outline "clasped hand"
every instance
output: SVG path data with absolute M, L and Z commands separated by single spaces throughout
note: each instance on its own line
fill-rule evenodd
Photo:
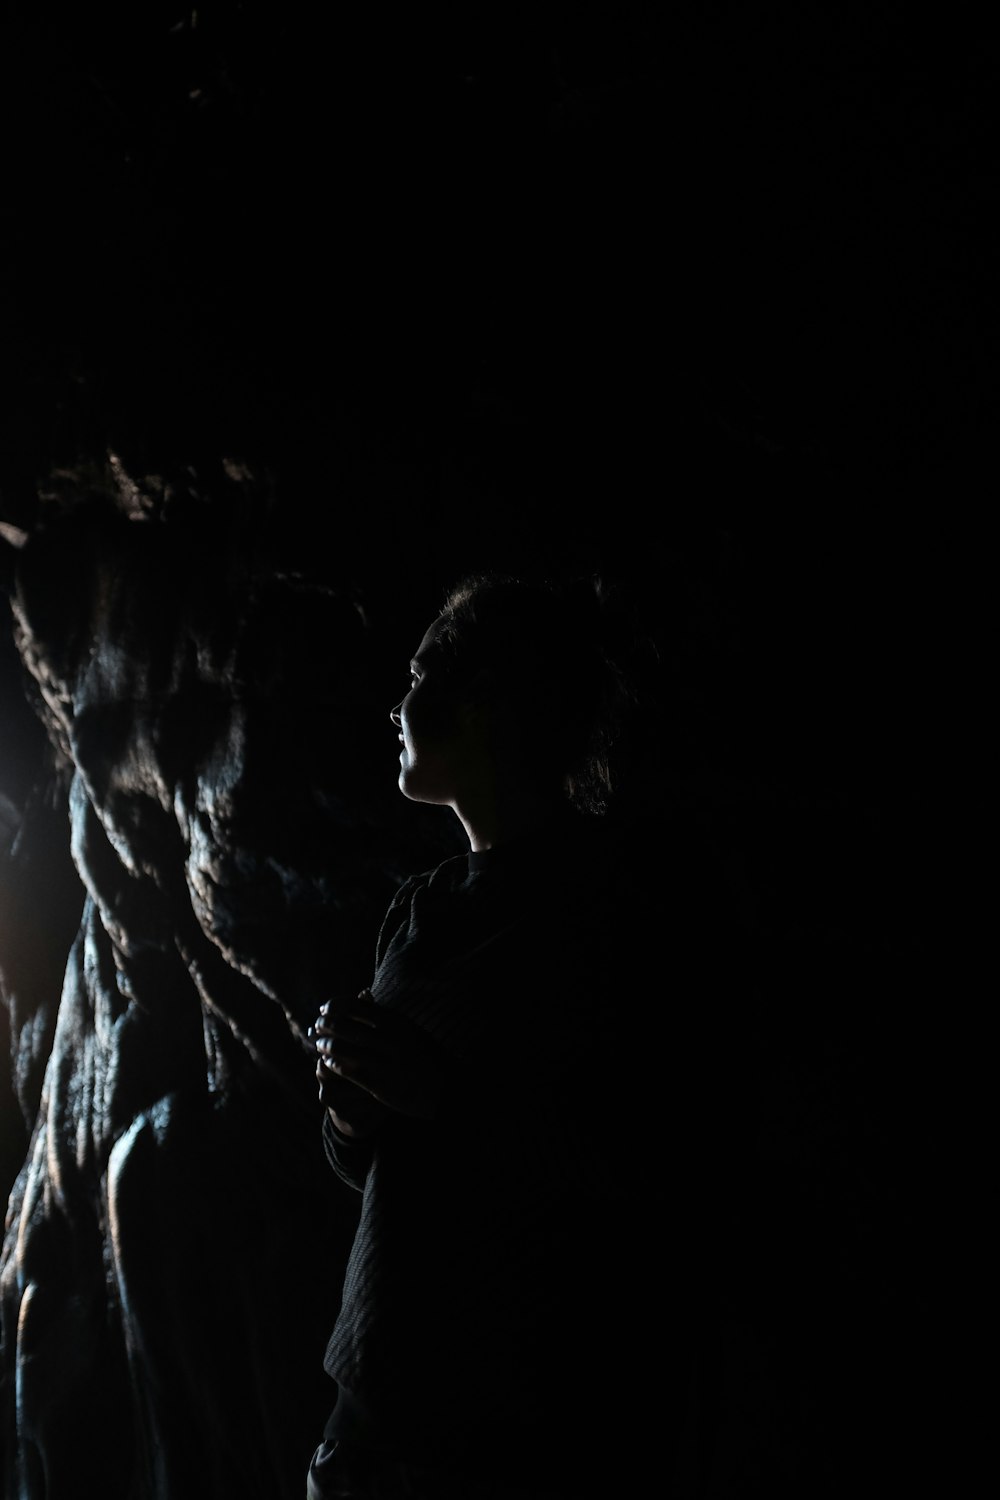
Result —
M 366 988 L 354 998 L 326 1001 L 310 1031 L 318 1056 L 316 1072 L 321 1101 L 330 1109 L 339 1128 L 349 1135 L 370 1135 L 388 1111 L 418 1118 L 433 1118 L 440 1104 L 444 1072 L 443 1058 L 434 1040 L 405 1016 L 377 1004 Z

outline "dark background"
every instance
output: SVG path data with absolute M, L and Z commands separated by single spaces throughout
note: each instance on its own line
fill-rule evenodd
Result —
M 112 450 L 156 510 L 207 509 L 231 471 L 252 477 L 242 506 L 244 541 L 281 567 L 367 592 L 369 613 L 415 638 L 454 576 L 481 564 L 624 576 L 665 631 L 681 620 L 706 655 L 687 727 L 701 757 L 742 778 L 821 785 L 877 806 L 929 799 L 928 706 L 944 685 L 941 646 L 994 433 L 996 324 L 992 263 L 996 170 L 989 149 L 994 80 L 987 50 L 969 25 L 940 26 L 891 5 L 790 7 L 542 5 L 316 18 L 308 7 L 238 4 L 60 7 L 5 7 L 3 516 L 24 532 L 65 507 Z M 16 733 L 0 772 L 19 800 Z
M 751 927 L 786 953 L 782 984 L 798 995 L 816 981 L 816 942 L 835 942 L 850 1001 L 828 1012 L 843 1055 L 862 1055 L 864 1147 L 847 1147 L 832 1217 L 905 1256 L 927 1127 L 898 1071 L 935 1044 L 921 1000 L 939 920 L 934 853 L 951 798 L 941 741 L 951 667 L 946 647 L 988 483 L 996 413 L 996 63 L 971 22 L 929 20 L 901 5 L 513 5 L 352 9 L 209 2 L 198 6 L 7 4 L 2 25 L 4 270 L 0 473 L 3 567 L 11 589 L 36 537 L 74 536 L 92 566 L 103 545 L 87 520 L 95 492 L 169 530 L 179 578 L 199 577 L 209 621 L 214 577 L 224 631 L 234 568 L 361 601 L 371 641 L 367 687 L 336 720 L 336 639 L 308 621 L 285 632 L 297 694 L 333 694 L 322 732 L 380 754 L 375 724 L 401 694 L 406 660 L 452 579 L 477 566 L 605 575 L 623 585 L 659 646 L 664 675 L 651 729 L 623 770 L 629 813 L 690 811 L 718 836 Z M 0 832 L 12 849 L 32 798 L 59 776 L 9 630 L 1 651 Z M 398 871 L 449 846 L 450 831 L 408 809 L 377 814 L 385 855 L 357 943 Z M 78 908 L 73 874 L 52 835 L 69 911 L 48 950 L 50 1011 Z M 1 1155 L 10 1185 L 31 1131 L 7 1104 Z

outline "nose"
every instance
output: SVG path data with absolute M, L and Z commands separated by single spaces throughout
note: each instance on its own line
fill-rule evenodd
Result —
M 397 728 L 401 728 L 400 709 L 402 705 L 402 700 L 390 711 L 390 719 Z

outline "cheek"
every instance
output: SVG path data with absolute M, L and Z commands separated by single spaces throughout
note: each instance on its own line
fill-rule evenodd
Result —
M 408 739 L 430 743 L 439 743 L 453 740 L 459 732 L 460 715 L 456 704 L 442 695 L 434 694 L 423 695 L 414 694 L 411 701 L 404 700 L 399 714 Z

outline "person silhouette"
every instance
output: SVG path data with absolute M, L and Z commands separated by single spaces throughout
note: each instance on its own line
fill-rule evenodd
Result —
M 639 1493 L 647 1482 L 648 1440 L 660 1451 L 674 1395 L 645 1365 L 668 1350 L 680 1389 L 686 1378 L 675 1294 L 683 1270 L 684 1169 L 662 1163 L 662 1132 L 688 1059 L 678 1046 L 654 1073 L 651 1062 L 660 1032 L 647 969 L 653 937 L 669 920 L 668 881 L 649 882 L 649 863 L 606 811 L 613 797 L 611 755 L 631 700 L 619 630 L 614 656 L 608 590 L 591 578 L 561 584 L 481 574 L 452 588 L 411 659 L 409 689 L 389 715 L 399 740 L 399 789 L 408 799 L 450 807 L 465 829 L 470 849 L 402 882 L 377 937 L 373 979 L 359 994 L 324 1002 L 313 1028 L 325 1150 L 336 1176 L 364 1196 L 337 1317 L 323 1363 L 336 1385 L 336 1402 L 307 1474 L 308 1500 L 550 1500 Z M 671 1208 L 672 1247 L 662 1240 L 664 1206 Z

